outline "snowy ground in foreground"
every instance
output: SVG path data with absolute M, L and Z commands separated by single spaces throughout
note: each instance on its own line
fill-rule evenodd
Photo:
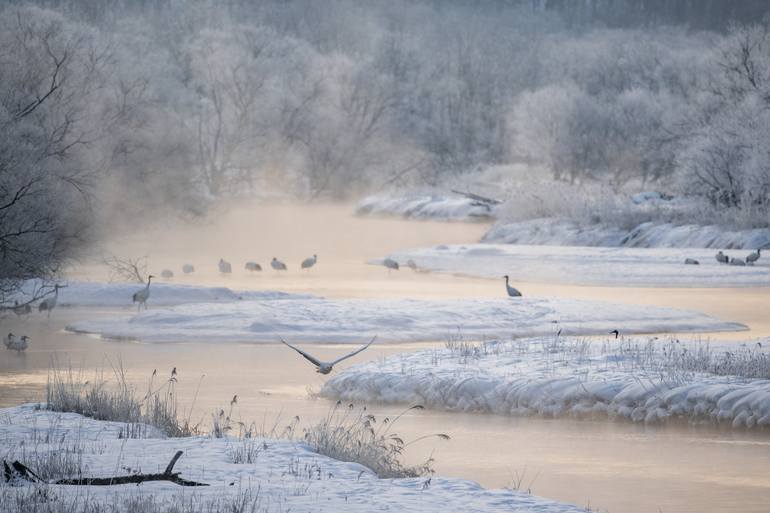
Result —
M 497 299 L 412 300 L 402 299 L 343 299 L 303 298 L 192 304 L 144 311 L 132 317 L 74 322 L 67 327 L 72 331 L 95 333 L 112 338 L 130 338 L 153 342 L 176 341 L 197 341 L 276 342 L 279 336 L 295 342 L 312 342 L 361 343 L 376 334 L 379 342 L 402 342 L 443 340 L 458 333 L 472 338 L 549 335 L 561 329 L 564 334 L 604 334 L 615 328 L 631 333 L 706 331 L 728 331 L 746 329 L 743 325 L 719 320 L 701 313 L 660 307 L 553 298 L 504 298 Z
M 420 219 L 463 221 L 494 218 L 496 209 L 478 201 L 459 195 L 451 195 L 415 192 L 406 194 L 384 194 L 369 196 L 360 201 L 355 210 L 356 215 L 368 215 L 393 216 Z
M 479 344 L 456 344 L 443 349 L 400 354 L 382 360 L 354 365 L 329 379 L 321 391 L 322 396 L 350 401 L 422 404 L 434 408 L 516 415 L 573 416 L 623 418 L 639 422 L 662 422 L 676 417 L 691 422 L 722 423 L 736 427 L 770 427 L 770 380 L 717 375 L 683 368 L 703 369 L 698 363 L 710 358 L 722 369 L 754 369 L 754 375 L 770 376 L 770 351 L 757 345 L 743 348 L 739 363 L 735 345 L 729 346 L 730 356 L 718 356 L 729 349 L 711 346 L 711 357 L 702 343 L 682 344 L 678 342 L 652 342 L 640 339 L 602 342 L 549 337 Z M 676 361 L 689 363 L 676 366 Z
M 403 265 L 410 259 L 421 269 L 493 278 L 509 275 L 514 285 L 521 282 L 534 282 L 643 287 L 749 287 L 770 286 L 770 253 L 755 265 L 742 267 L 719 264 L 715 258 L 716 251 L 707 249 L 570 247 L 572 246 L 528 246 L 497 244 L 472 244 L 464 245 L 439 246 L 399 251 L 388 256 Z M 729 256 L 744 257 L 750 252 L 746 250 L 726 251 Z M 696 258 L 701 265 L 685 265 L 685 258 Z
M 27 496 L 27 504 L 43 496 L 54 503 L 45 503 L 47 512 L 70 505 L 68 511 L 86 510 L 71 505 L 105 503 L 120 511 L 126 510 L 130 502 L 148 501 L 170 507 L 190 503 L 190 510 L 207 511 L 207 504 L 218 503 L 221 511 L 242 511 L 234 506 L 241 504 L 249 511 L 299 511 L 329 512 L 352 511 L 445 512 L 448 503 L 457 511 L 495 512 L 576 513 L 583 509 L 508 490 L 485 490 L 472 481 L 445 478 L 379 479 L 362 465 L 338 461 L 314 453 L 303 443 L 266 439 L 250 439 L 259 450 L 255 463 L 233 463 L 232 451 L 244 448 L 244 442 L 231 437 L 216 439 L 211 437 L 119 439 L 120 423 L 95 421 L 78 415 L 35 410 L 32 404 L 0 410 L 0 458 L 23 460 L 25 454 L 68 451 L 75 447 L 82 451 L 83 476 L 91 477 L 125 475 L 133 471 L 162 472 L 177 449 L 185 452 L 174 468 L 183 478 L 208 483 L 210 487 L 184 488 L 168 482 L 150 482 L 139 485 L 96 486 L 87 487 L 47 485 L 33 489 L 31 485 L 13 487 L 0 483 L 0 499 L 14 511 L 16 496 Z
M 761 229 L 729 231 L 717 226 L 681 225 L 648 222 L 642 223 L 630 230 L 600 224 L 584 226 L 570 220 L 550 218 L 540 218 L 526 221 L 496 224 L 482 237 L 482 242 L 512 244 L 586 246 L 661 248 L 665 247 L 694 248 L 739 248 L 754 249 L 770 245 L 770 229 Z
M 161 283 L 152 283 L 148 303 L 149 307 L 206 302 L 231 302 L 243 300 L 261 300 L 303 298 L 312 297 L 308 295 L 291 294 L 277 291 L 234 291 L 225 287 L 215 287 Z M 60 288 L 57 306 L 101 306 L 118 307 L 135 305 L 132 301 L 133 294 L 143 289 L 143 285 L 130 283 L 77 282 L 68 282 L 65 288 Z M 24 290 L 28 293 L 35 284 L 31 281 L 25 285 Z M 22 303 L 25 296 L 21 295 L 16 298 Z

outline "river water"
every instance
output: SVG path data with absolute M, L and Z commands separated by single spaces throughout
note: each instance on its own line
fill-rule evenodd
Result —
M 644 426 L 626 422 L 508 417 L 495 415 L 411 410 L 392 429 L 408 441 L 432 433 L 450 434 L 449 442 L 430 438 L 409 446 L 407 460 L 417 463 L 432 455 L 439 474 L 473 479 L 488 487 L 517 486 L 546 497 L 610 512 L 766 512 L 770 503 L 770 435 L 761 433 L 690 426 Z M 337 297 L 497 297 L 504 291 L 502 281 L 413 272 L 407 269 L 391 273 L 366 261 L 405 247 L 474 242 L 487 228 L 481 224 L 421 222 L 352 217 L 350 206 L 313 206 L 274 205 L 267 207 L 240 207 L 220 214 L 215 222 L 189 227 L 170 226 L 106 244 L 106 250 L 125 255 L 149 255 L 153 273 L 167 267 L 177 271 L 184 262 L 194 263 L 197 270 L 192 277 L 175 277 L 176 282 L 223 285 L 236 289 L 272 289 Z M 37 316 L 24 320 L 2 318 L 2 332 L 28 333 L 34 342 L 26 354 L 3 353 L 0 357 L 0 407 L 42 399 L 51 361 L 91 378 L 95 369 L 121 365 L 142 391 L 154 369 L 163 377 L 175 366 L 179 373 L 178 395 L 192 421 L 209 426 L 211 412 L 226 408 L 234 393 L 240 398 L 232 416 L 247 423 L 284 426 L 296 415 L 305 425 L 328 413 L 334 402 L 312 396 L 325 381 L 303 359 L 283 346 L 228 343 L 188 343 L 151 344 L 107 340 L 63 331 L 68 322 L 133 313 L 129 310 L 59 308 L 49 321 Z M 529 295 L 547 295 L 685 307 L 749 325 L 751 331 L 714 337 L 737 340 L 770 335 L 767 311 L 768 289 L 627 289 L 565 286 L 557 284 L 523 284 Z M 362 357 L 379 358 L 400 352 L 443 344 L 373 345 Z M 85 262 L 70 272 L 71 279 L 105 279 L 105 269 L 96 263 Z M 349 350 L 349 346 L 313 345 L 313 354 L 330 359 Z M 284 259 L 291 268 L 285 276 L 274 273 L 267 266 L 272 255 Z M 299 272 L 297 263 L 314 252 L 319 256 L 317 267 L 308 273 Z M 220 256 L 233 261 L 234 275 L 222 278 L 215 269 Z M 267 270 L 251 277 L 241 270 L 244 260 L 258 260 Z M 366 405 L 377 417 L 398 414 L 404 407 Z

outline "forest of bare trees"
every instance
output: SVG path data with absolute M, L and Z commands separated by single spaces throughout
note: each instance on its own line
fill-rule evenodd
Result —
M 770 44 L 765 2 L 707 2 L 619 1 L 565 2 L 546 0 L 496 2 L 267 0 L 262 2 L 153 0 L 43 0 L 7 3 L 0 12 L 0 276 L 9 286 L 28 276 L 53 276 L 65 257 L 87 242 L 93 219 L 103 223 L 139 219 L 148 212 L 202 213 L 216 199 L 280 194 L 303 199 L 338 199 L 388 186 L 436 185 L 480 167 L 524 161 L 551 179 L 573 183 L 596 182 L 619 188 L 629 183 L 649 184 L 698 198 L 715 208 L 754 210 L 758 227 L 770 225 Z

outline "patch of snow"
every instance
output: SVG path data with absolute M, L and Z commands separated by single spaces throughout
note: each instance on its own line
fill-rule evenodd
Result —
M 24 455 L 61 451 L 62 444 L 80 446 L 82 455 L 78 456 L 84 476 L 102 477 L 127 474 L 133 471 L 161 473 L 177 450 L 185 451 L 173 469 L 183 478 L 207 483 L 211 486 L 188 489 L 163 481 L 111 486 L 67 486 L 47 485 L 46 511 L 56 511 L 58 504 L 74 512 L 80 500 L 111 505 L 110 511 L 126 511 L 130 500 L 150 500 L 170 507 L 183 501 L 205 511 L 205 504 L 216 501 L 221 505 L 229 501 L 249 508 L 253 500 L 258 510 L 331 512 L 348 511 L 364 512 L 403 511 L 426 513 L 444 513 L 449 503 L 455 511 L 496 512 L 524 511 L 534 513 L 579 513 L 584 509 L 510 490 L 487 490 L 472 481 L 442 477 L 399 479 L 380 479 L 360 464 L 338 461 L 315 453 L 305 443 L 257 438 L 248 440 L 259 450 L 254 463 L 233 463 L 231 453 L 244 443 L 232 437 L 216 438 L 211 437 L 118 439 L 111 423 L 65 414 L 35 410 L 34 406 L 24 405 L 0 410 L 0 459 L 25 459 Z M 44 490 L 39 484 L 5 488 L 3 495 L 9 507 L 17 505 L 12 494 L 30 493 L 27 489 Z M 57 426 L 56 437 L 45 438 L 48 426 Z
M 493 244 L 472 244 L 463 246 L 441 246 L 400 251 L 388 256 L 400 263 L 412 259 L 420 269 L 490 278 L 500 278 L 502 291 L 502 276 L 509 274 L 512 284 L 532 282 L 639 287 L 749 287 L 770 286 L 770 253 L 766 261 L 761 258 L 754 266 L 731 266 L 717 263 L 714 250 L 671 248 L 623 248 Z M 726 251 L 729 256 L 745 258 L 749 250 Z M 686 258 L 697 259 L 701 265 L 684 265 Z
M 584 225 L 570 220 L 551 218 L 540 218 L 531 220 L 509 223 L 499 223 L 492 227 L 482 238 L 482 242 L 494 243 L 538 245 L 592 246 L 615 247 L 663 248 L 706 248 L 729 249 L 736 248 L 755 249 L 770 245 L 770 229 L 759 229 L 728 231 L 721 227 L 712 225 L 705 226 L 693 224 L 679 225 L 664 223 L 644 222 L 629 230 L 601 224 Z
M 148 303 L 148 307 L 174 305 L 190 303 L 210 302 L 230 302 L 244 300 L 264 300 L 302 298 L 312 297 L 307 295 L 292 294 L 276 291 L 234 291 L 225 287 L 213 287 L 159 283 L 152 283 Z M 107 306 L 111 307 L 132 306 L 132 295 L 145 287 L 141 284 L 127 283 L 79 282 L 68 282 L 65 287 L 60 289 L 57 305 L 66 307 L 75 306 Z M 23 290 L 31 291 L 36 284 L 32 280 L 24 286 Z M 23 301 L 23 295 L 16 298 Z
M 420 404 L 439 409 L 486 412 L 510 415 L 530 415 L 622 418 L 637 422 L 662 422 L 673 419 L 683 419 L 690 422 L 721 423 L 736 427 L 770 428 L 770 381 L 667 369 L 662 347 L 650 350 L 649 342 L 643 340 L 600 343 L 550 337 L 462 346 L 402 354 L 349 367 L 326 382 L 320 393 L 325 397 L 350 401 Z
M 429 193 L 407 193 L 396 195 L 384 194 L 369 196 L 360 201 L 355 210 L 356 215 L 394 216 L 418 219 L 427 219 L 461 221 L 485 219 L 493 218 L 495 214 L 494 206 L 459 195 L 449 195 Z
M 554 298 L 504 298 L 497 299 L 414 300 L 410 299 L 325 299 L 321 298 L 188 304 L 171 308 L 143 311 L 129 318 L 104 319 L 71 323 L 67 330 L 94 333 L 111 338 L 129 338 L 152 342 L 195 341 L 223 341 L 275 343 L 280 336 L 295 342 L 318 343 L 362 343 L 375 334 L 380 342 L 437 341 L 459 332 L 472 337 L 518 337 L 551 334 L 560 329 L 566 334 L 603 334 L 617 327 L 636 333 L 700 331 L 724 331 L 745 329 L 744 325 L 718 320 L 701 313 L 667 308 Z

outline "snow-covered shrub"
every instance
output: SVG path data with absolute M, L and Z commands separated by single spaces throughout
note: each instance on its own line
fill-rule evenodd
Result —
M 396 478 L 415 477 L 433 473 L 430 459 L 420 466 L 406 467 L 401 461 L 403 451 L 408 444 L 396 434 L 391 432 L 391 428 L 402 414 L 392 419 L 387 417 L 379 421 L 374 415 L 367 413 L 365 407 L 356 411 L 352 404 L 345 408 L 338 402 L 325 418 L 313 426 L 305 429 L 305 440 L 319 453 L 338 460 L 358 463 L 370 469 L 380 478 Z M 446 434 L 429 435 L 448 440 Z M 422 406 L 413 406 L 405 411 L 417 409 L 422 409 Z

